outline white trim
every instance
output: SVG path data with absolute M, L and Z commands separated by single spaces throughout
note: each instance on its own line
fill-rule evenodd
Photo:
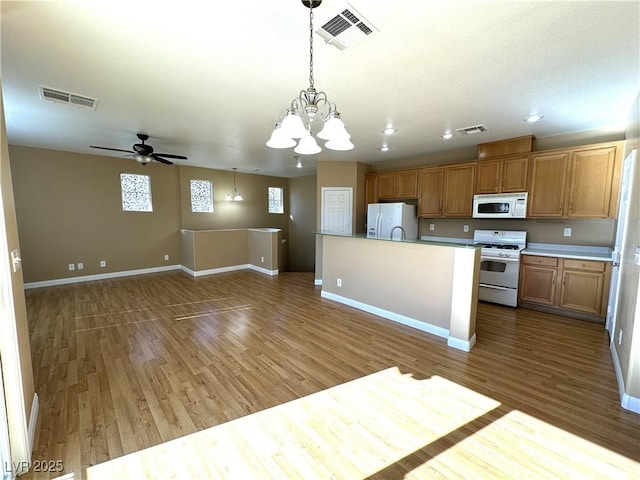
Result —
M 640 414 L 640 398 L 631 396 L 626 393 L 620 363 L 615 346 L 612 342 L 610 346 L 611 353 L 614 365 L 621 402 L 621 406 L 625 409 L 635 413 Z
M 169 271 L 180 269 L 181 265 L 171 265 L 167 266 L 155 267 L 140 269 L 99 274 L 73 277 L 25 283 L 23 288 L 28 289 L 43 287 L 69 284 L 106 279 L 145 274 Z
M 476 334 L 474 333 L 470 340 L 465 340 L 459 339 L 452 337 L 448 337 L 447 344 L 448 346 L 467 352 L 469 352 L 476 342 Z
M 32 403 L 31 411 L 28 426 L 28 431 L 29 453 L 29 457 L 31 460 L 31 455 L 33 451 L 33 448 L 36 430 L 38 414 L 39 412 L 39 398 L 36 392 L 34 396 Z
M 115 272 L 101 274 L 91 275 L 25 283 L 24 288 L 29 289 L 52 286 L 92 281 L 106 279 L 146 274 L 178 270 L 181 270 L 191 276 L 196 277 L 239 270 L 248 269 L 254 270 L 264 274 L 274 276 L 279 274 L 279 269 L 270 270 L 250 264 L 243 264 L 232 266 L 198 271 L 194 271 L 182 265 L 175 265 Z
M 267 275 L 274 276 L 279 274 L 279 269 L 271 270 L 251 264 L 249 264 L 247 268 L 254 270 Z
M 322 279 L 316 279 L 318 278 L 314 279 L 314 285 L 318 286 L 322 286 L 323 282 Z
M 353 307 L 405 325 L 437 336 L 443 338 L 449 338 L 449 330 L 421 321 L 367 304 L 344 297 L 322 290 L 321 297 L 336 301 Z

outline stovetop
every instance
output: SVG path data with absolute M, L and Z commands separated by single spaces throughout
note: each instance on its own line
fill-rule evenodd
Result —
M 482 246 L 481 254 L 487 256 L 492 256 L 502 258 L 519 258 L 521 250 L 526 247 L 526 231 L 507 231 L 485 230 L 476 230 L 474 233 L 474 244 Z

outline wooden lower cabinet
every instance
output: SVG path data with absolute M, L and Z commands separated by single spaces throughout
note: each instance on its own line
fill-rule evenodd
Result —
M 611 267 L 610 262 L 571 259 L 541 256 L 523 255 L 521 259 L 520 283 L 519 288 L 519 301 L 523 306 L 538 307 L 557 313 L 592 320 L 603 321 L 606 315 Z

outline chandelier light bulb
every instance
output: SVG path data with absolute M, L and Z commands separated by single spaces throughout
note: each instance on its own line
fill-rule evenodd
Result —
M 270 138 L 266 143 L 268 147 L 281 149 L 284 148 L 288 148 L 292 147 L 296 145 L 296 141 L 287 135 L 285 131 L 281 128 L 280 124 L 277 124 Z
M 322 150 L 314 138 L 308 131 L 306 135 L 307 136 L 303 136 L 294 150 L 295 153 L 306 155 L 310 155 L 318 153 Z
M 337 151 L 346 151 L 354 149 L 354 144 L 347 138 L 342 139 L 338 139 L 330 140 L 325 143 L 326 148 Z

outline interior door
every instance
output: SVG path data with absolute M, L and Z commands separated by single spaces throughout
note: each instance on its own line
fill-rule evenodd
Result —
M 619 208 L 618 212 L 616 234 L 614 248 L 609 297 L 606 320 L 606 328 L 609 333 L 610 342 L 614 342 L 614 338 L 616 320 L 619 289 L 620 266 L 622 260 L 621 256 L 624 249 L 623 241 L 626 236 L 626 231 L 629 221 L 629 205 L 631 188 L 635 170 L 637 167 L 637 150 L 633 149 L 625 159 L 623 166 Z
M 2 363 L 0 358 L 0 472 L 2 472 L 1 480 L 7 480 L 12 479 L 12 475 L 11 471 L 13 470 L 11 460 L 6 409 L 2 371 Z
M 321 206 L 321 232 L 345 235 L 351 235 L 353 231 L 352 201 L 353 191 L 352 187 L 322 187 Z

